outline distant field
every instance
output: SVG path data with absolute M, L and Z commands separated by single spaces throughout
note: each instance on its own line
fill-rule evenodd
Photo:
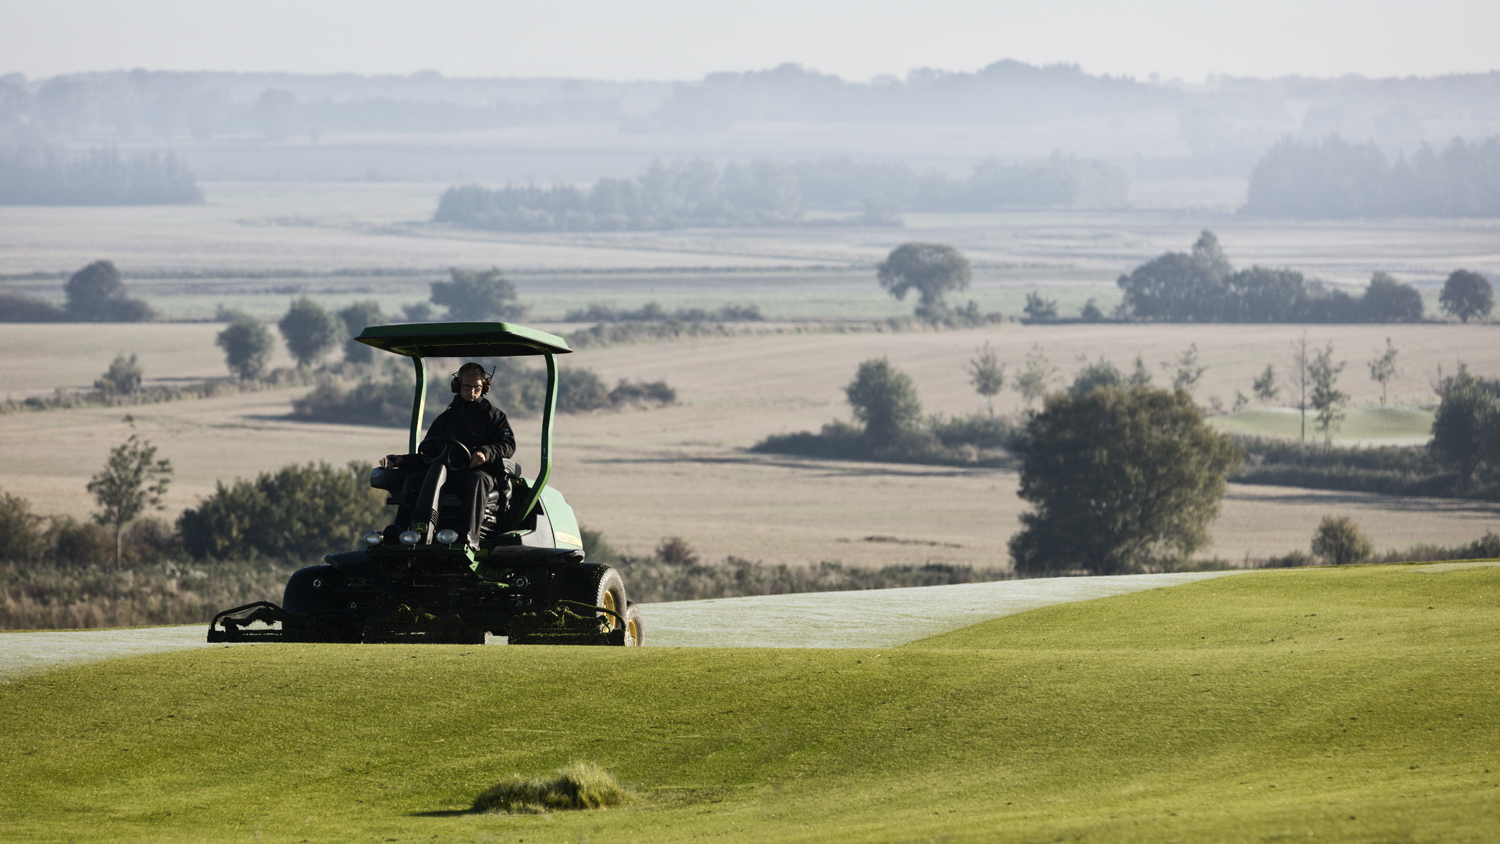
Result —
M 0 685 L 0 816 L 9 841 L 619 841 L 838 842 L 1486 841 L 1500 825 L 1500 772 L 1493 761 L 1500 731 L 1494 660 L 1500 644 L 1500 569 L 1389 566 L 1258 572 L 1022 613 L 889 649 L 623 648 L 305 645 L 222 646 L 60 669 Z M 475 796 L 511 774 L 541 778 L 574 761 L 597 762 L 636 794 L 626 807 L 540 816 L 470 815 Z M 860 593 L 846 594 L 847 612 L 860 613 Z
M 1106 312 L 1118 301 L 1116 277 L 1166 250 L 1187 250 L 1203 228 L 1215 230 L 1234 264 L 1290 267 L 1337 284 L 1361 288 L 1378 269 L 1421 287 L 1434 314 L 1436 286 L 1458 266 L 1500 276 L 1500 243 L 1493 220 L 1273 222 L 1206 210 L 1034 211 L 987 214 L 909 214 L 903 227 L 806 226 L 794 228 L 567 234 L 490 233 L 449 229 L 426 224 L 446 183 L 278 183 L 206 182 L 202 205 L 122 208 L 0 208 L 0 274 L 67 273 L 101 257 L 113 260 L 131 278 L 131 288 L 172 318 L 206 318 L 221 303 L 269 316 L 283 311 L 289 297 L 305 292 L 335 304 L 375 296 L 388 309 L 426 297 L 427 285 L 451 266 L 500 267 L 510 273 L 535 314 L 547 319 L 594 300 L 628 307 L 656 299 L 669 307 L 757 303 L 770 318 L 877 318 L 911 311 L 880 293 L 871 268 L 899 243 L 912 240 L 952 243 L 976 265 L 972 297 L 985 309 L 1018 314 L 1027 289 L 1043 290 L 1070 317 L 1092 296 Z M 0 288 L 61 298 L 61 279 L 0 281 Z
M 849 414 L 842 392 L 860 361 L 884 355 L 914 378 L 927 413 L 966 414 L 984 409 L 963 367 L 987 341 L 1014 373 L 1029 350 L 1040 347 L 1059 370 L 1053 385 L 1063 385 L 1085 358 L 1106 357 L 1124 370 L 1138 353 L 1162 383 L 1161 363 L 1197 342 L 1206 371 L 1196 396 L 1231 401 L 1270 362 L 1283 372 L 1293 338 L 1308 330 L 1311 342 L 1333 341 L 1338 358 L 1351 359 L 1339 386 L 1352 394 L 1355 409 L 1379 404 L 1379 389 L 1362 365 L 1391 336 L 1405 373 L 1391 385 L 1389 401 L 1403 406 L 1432 400 L 1427 378 L 1461 358 L 1482 374 L 1500 374 L 1500 344 L 1490 343 L 1490 326 L 1026 326 L 1006 324 L 979 330 L 889 333 L 787 333 L 606 347 L 573 354 L 564 363 L 594 368 L 608 384 L 620 378 L 668 381 L 681 401 L 671 408 L 561 416 L 554 481 L 588 524 L 628 553 L 648 553 L 665 536 L 680 535 L 712 562 L 731 555 L 797 566 L 833 559 L 852 565 L 943 563 L 989 567 L 1005 564 L 1007 541 L 1023 508 L 1014 471 L 849 463 L 751 455 L 745 449 L 769 434 L 813 429 Z M 161 447 L 176 468 L 167 518 L 211 492 L 215 483 L 312 460 L 371 462 L 406 443 L 404 430 L 305 424 L 287 418 L 295 389 L 133 409 L 138 431 Z M 1500 506 L 1480 502 L 1433 501 L 1317 491 L 1235 486 L 1213 531 L 1213 553 L 1231 560 L 1305 549 L 1322 515 L 1350 513 L 1382 550 L 1424 542 L 1468 543 L 1496 525 Z M 86 516 L 94 505 L 83 489 L 111 448 L 129 434 L 120 408 L 0 415 L 0 489 L 29 497 L 39 512 Z M 7 392 L 48 391 L 57 384 L 87 386 L 117 350 L 140 352 L 148 376 L 201 377 L 223 371 L 211 326 L 100 326 L 96 345 L 82 347 L 68 326 L 28 326 L 26 340 L 0 357 Z M 517 419 L 521 462 L 530 474 L 537 467 L 535 420 Z M 996 399 L 996 412 L 1015 413 L 1022 404 L 1009 389 Z M 46 362 L 58 347 L 78 356 L 64 367 Z

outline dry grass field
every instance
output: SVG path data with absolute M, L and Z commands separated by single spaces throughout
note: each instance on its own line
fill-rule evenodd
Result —
M 1059 370 L 1056 385 L 1063 385 L 1084 359 L 1108 358 L 1124 370 L 1138 354 L 1164 380 L 1159 364 L 1196 342 L 1206 371 L 1196 396 L 1232 400 L 1268 362 L 1285 372 L 1292 342 L 1306 329 L 1310 343 L 1333 342 L 1337 358 L 1350 361 L 1340 384 L 1358 405 L 1378 404 L 1379 390 L 1364 366 L 1388 336 L 1401 351 L 1402 377 L 1390 386 L 1391 403 L 1431 402 L 1429 378 L 1462 360 L 1486 375 L 1500 374 L 1500 349 L 1493 326 L 1001 326 L 965 331 L 782 333 L 617 346 L 577 353 L 567 363 L 594 368 L 608 383 L 619 378 L 665 380 L 679 391 L 677 406 L 560 417 L 555 482 L 590 525 L 627 553 L 647 553 L 665 536 L 681 535 L 709 561 L 730 555 L 798 565 L 833 560 L 859 566 L 937 562 L 985 566 L 1004 565 L 1006 543 L 1022 510 L 1015 472 L 835 462 L 750 454 L 745 449 L 768 434 L 810 429 L 849 414 L 841 391 L 862 359 L 884 355 L 914 377 L 927 413 L 966 414 L 984 407 L 968 383 L 963 365 L 988 341 L 1014 372 L 1028 351 L 1039 347 Z M 166 517 L 192 505 L 220 480 L 249 476 L 293 462 L 370 460 L 404 446 L 403 430 L 294 423 L 287 416 L 294 389 L 134 408 L 136 426 L 177 468 Z M 1351 514 L 1381 549 L 1422 542 L 1465 543 L 1500 524 L 1500 506 L 1266 487 L 1232 486 L 1210 552 L 1233 561 L 1305 548 L 1322 515 Z M 26 341 L 7 348 L 0 371 L 5 389 L 20 394 L 60 384 L 86 385 L 118 350 L 140 353 L 148 377 L 204 377 L 222 371 L 211 325 L 94 325 L 84 341 L 73 326 L 24 326 Z M 93 506 L 83 487 L 113 446 L 129 435 L 119 408 L 0 415 L 0 489 L 27 496 L 38 512 L 85 516 Z M 534 420 L 517 420 L 523 467 L 536 469 Z M 1020 398 L 1008 390 L 995 402 L 998 414 L 1018 411 Z M 52 352 L 68 361 L 48 364 Z
M 201 205 L 133 208 L 0 208 L 0 289 L 62 298 L 62 280 L 22 275 L 68 271 L 107 257 L 125 272 L 130 291 L 174 319 L 207 319 L 221 303 L 274 319 L 302 292 L 332 306 L 373 296 L 389 311 L 423 298 L 449 266 L 500 266 L 513 278 L 537 325 L 592 301 L 632 308 L 656 300 L 668 308 L 755 304 L 772 320 L 758 335 L 610 347 L 577 354 L 569 363 L 594 368 L 606 379 L 667 380 L 681 396 L 677 407 L 562 417 L 556 481 L 589 524 L 627 552 L 647 552 L 666 535 L 682 535 L 710 561 L 728 555 L 795 564 L 832 560 L 861 565 L 933 562 L 997 565 L 1021 510 L 1015 472 L 844 463 L 752 455 L 745 449 L 768 434 L 812 429 L 848 414 L 841 392 L 860 360 L 885 355 L 915 378 L 928 413 L 968 414 L 982 407 L 963 369 L 981 343 L 990 342 L 1013 374 L 1034 347 L 1050 358 L 1060 387 L 1084 361 L 1104 357 L 1126 370 L 1138 355 L 1165 382 L 1160 365 L 1196 342 L 1207 371 L 1195 395 L 1229 404 L 1269 362 L 1285 377 L 1293 339 L 1334 344 L 1354 406 L 1378 404 L 1379 388 L 1365 368 L 1389 336 L 1400 352 L 1401 377 L 1389 388 L 1393 405 L 1431 404 L 1430 379 L 1463 361 L 1490 378 L 1500 375 L 1500 348 L 1493 325 L 1329 326 L 1025 326 L 1010 322 L 980 330 L 889 333 L 835 329 L 911 311 L 879 290 L 872 266 L 908 239 L 953 243 L 975 264 L 972 295 L 985 309 L 1017 314 L 1029 289 L 1058 299 L 1065 316 L 1093 297 L 1106 309 L 1119 300 L 1114 278 L 1163 251 L 1187 249 L 1203 228 L 1213 228 L 1236 265 L 1287 266 L 1353 288 L 1381 269 L 1420 286 L 1433 313 L 1437 284 L 1460 265 L 1500 278 L 1500 222 L 1400 220 L 1317 223 L 1250 220 L 1219 210 L 1188 210 L 1165 192 L 1135 210 L 907 216 L 905 226 L 571 234 L 510 234 L 456 231 L 425 224 L 446 184 L 207 182 Z M 297 462 L 371 460 L 404 444 L 402 431 L 297 423 L 286 418 L 295 389 L 136 408 L 136 426 L 178 469 L 166 516 L 174 516 L 223 481 Z M 1323 514 L 1351 513 L 1382 548 L 1422 542 L 1467 542 L 1498 524 L 1495 506 L 1250 487 L 1234 487 L 1214 531 L 1213 553 L 1232 560 L 1302 549 Z M 15 398 L 90 385 L 117 352 L 139 354 L 148 382 L 223 375 L 216 323 L 6 327 L 0 335 L 0 394 Z M 38 512 L 86 515 L 93 505 L 83 488 L 111 447 L 129 435 L 119 408 L 0 415 L 0 489 L 30 497 Z M 522 463 L 535 468 L 535 443 L 522 420 Z M 1016 412 L 1020 399 L 1009 391 L 996 401 L 997 413 Z

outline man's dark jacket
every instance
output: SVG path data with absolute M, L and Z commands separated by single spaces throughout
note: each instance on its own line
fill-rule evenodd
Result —
M 516 448 L 514 436 L 505 413 L 482 397 L 472 403 L 456 396 L 451 404 L 434 421 L 428 431 L 427 437 L 448 437 L 460 441 L 472 451 L 483 454 L 486 460 L 479 468 L 492 472 L 496 477 L 504 477 L 504 471 L 501 461 L 514 455 Z

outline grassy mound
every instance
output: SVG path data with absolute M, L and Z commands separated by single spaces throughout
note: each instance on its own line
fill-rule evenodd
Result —
M 234 646 L 140 657 L 59 670 L 0 687 L 0 825 L 7 840 L 212 841 L 526 840 L 925 841 L 1486 841 L 1500 825 L 1500 701 L 1495 660 L 1500 650 L 1500 568 L 1382 566 L 1264 571 L 1023 613 L 894 649 L 869 650 L 290 645 Z M 473 797 L 494 783 L 494 771 L 551 771 L 579 759 L 595 760 L 636 795 L 629 805 L 605 813 L 472 814 Z
M 537 814 L 568 810 L 599 809 L 622 805 L 629 800 L 629 793 L 609 773 L 593 763 L 576 762 L 557 771 L 551 779 L 527 779 L 514 775 L 486 791 L 473 801 L 472 812 L 522 814 Z

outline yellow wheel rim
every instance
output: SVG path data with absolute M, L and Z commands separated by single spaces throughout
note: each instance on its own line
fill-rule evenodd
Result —
M 640 644 L 640 634 L 637 622 L 632 618 L 627 624 L 627 636 L 631 643 L 638 645 Z
M 615 598 L 612 592 L 606 592 L 604 596 L 602 605 L 604 609 L 614 612 L 619 612 L 619 608 L 617 607 Z M 620 626 L 618 617 L 614 615 L 608 615 L 609 624 L 611 628 L 617 628 Z

